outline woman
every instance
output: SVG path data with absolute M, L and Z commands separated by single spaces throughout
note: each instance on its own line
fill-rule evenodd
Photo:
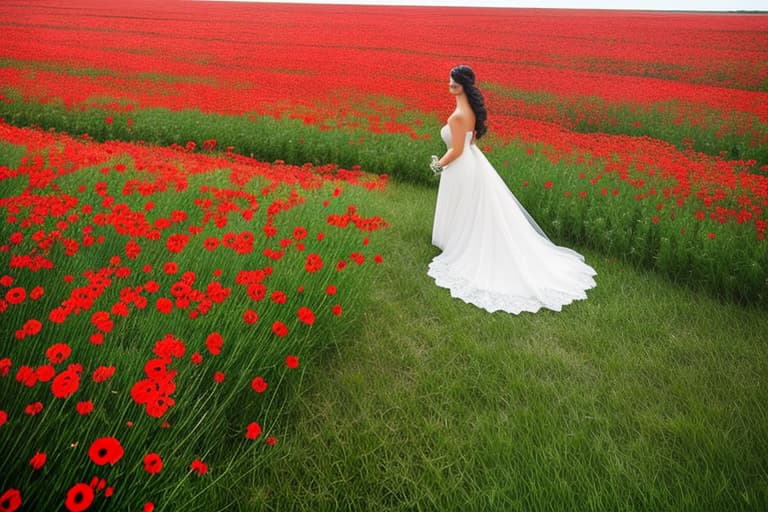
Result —
M 475 85 L 475 75 L 470 67 L 462 65 L 451 70 L 449 88 L 456 101 L 456 107 L 441 130 L 441 135 L 448 149 L 442 157 L 433 156 L 432 170 L 441 173 L 433 229 L 433 244 L 443 251 L 430 262 L 428 273 L 439 286 L 448 288 L 453 296 L 491 312 L 499 310 L 515 314 L 525 311 L 535 312 L 542 308 L 560 311 L 562 306 L 586 297 L 585 291 L 595 286 L 595 272 L 578 253 L 552 243 L 518 201 L 475 143 L 487 130 L 485 123 L 487 115 L 482 95 Z

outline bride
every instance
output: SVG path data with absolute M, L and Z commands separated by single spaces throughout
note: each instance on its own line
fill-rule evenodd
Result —
M 552 243 L 512 193 L 475 143 L 487 130 L 485 123 L 487 115 L 482 94 L 475 85 L 475 74 L 470 67 L 463 65 L 451 69 L 449 90 L 456 100 L 456 108 L 440 132 L 448 149 L 441 158 L 432 156 L 432 170 L 441 173 L 433 228 L 432 243 L 443 251 L 430 262 L 428 273 L 439 286 L 448 288 L 453 296 L 491 312 L 499 310 L 515 314 L 525 311 L 535 312 L 542 308 L 560 311 L 562 306 L 586 297 L 586 290 L 597 286 L 593 278 L 596 274 L 579 253 Z

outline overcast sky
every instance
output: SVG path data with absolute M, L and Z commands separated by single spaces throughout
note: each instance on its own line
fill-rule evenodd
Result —
M 277 0 L 278 3 L 346 4 L 391 5 L 432 5 L 455 6 L 520 7 L 592 9 L 670 10 L 723 11 L 752 10 L 768 11 L 768 0 L 594 0 L 480 0 L 476 1 L 460 0 L 314 0 Z

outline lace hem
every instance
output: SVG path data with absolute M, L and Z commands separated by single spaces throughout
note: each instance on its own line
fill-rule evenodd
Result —
M 577 300 L 583 300 L 587 298 L 586 291 L 597 286 L 593 276 L 597 274 L 586 263 L 584 272 L 577 276 L 579 289 L 569 292 L 551 289 L 542 290 L 538 297 L 527 297 L 508 294 L 493 293 L 476 287 L 464 278 L 454 275 L 446 265 L 433 260 L 429 265 L 428 275 L 433 278 L 438 286 L 449 289 L 452 297 L 460 299 L 467 303 L 472 304 L 489 312 L 502 311 L 513 314 L 519 314 L 523 312 L 535 313 L 543 308 L 558 312 L 565 306 Z

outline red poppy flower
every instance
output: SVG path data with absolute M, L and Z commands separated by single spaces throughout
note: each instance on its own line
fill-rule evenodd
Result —
M 100 383 L 105 381 L 111 378 L 114 374 L 116 369 L 115 366 L 100 366 L 94 370 L 92 376 L 92 380 L 96 383 Z
M 47 460 L 47 455 L 44 453 L 38 452 L 31 458 L 30 463 L 34 470 L 38 470 L 42 468 Z M 0 510 L 4 510 L 1 508 L 0 506 Z
M 303 323 L 308 325 L 312 325 L 315 321 L 315 316 L 312 310 L 306 307 L 300 307 L 297 313 L 299 320 Z
M 182 252 L 185 247 L 189 241 L 189 236 L 185 234 L 179 234 L 173 234 L 168 237 L 166 241 L 166 247 L 170 252 L 178 254 L 178 253 Z
M 380 264 L 383 263 L 383 257 L 380 255 L 375 255 L 374 257 L 374 261 L 376 264 Z
M 159 474 L 161 471 L 163 466 L 163 462 L 160 456 L 156 453 L 148 453 L 144 458 L 143 462 L 145 471 L 150 474 Z
M 268 224 L 263 227 L 263 233 L 264 233 L 266 237 L 271 238 L 277 235 L 277 229 L 274 225 Z
M 9 238 L 10 243 L 14 244 L 15 245 L 21 244 L 23 240 L 23 233 L 17 231 L 12 234 Z M 0 278 L 0 283 L 4 286 L 11 286 L 9 285 L 4 284 L 3 280 L 6 276 L 3 276 L 3 279 L 1 279 Z
M 332 310 L 334 315 L 339 316 L 341 315 L 343 311 L 341 306 L 339 304 L 335 304 Z
M 167 359 L 162 357 L 160 358 L 155 358 L 151 359 L 145 363 L 144 370 L 148 378 L 158 383 L 160 383 L 169 380 L 173 377 L 173 372 L 170 372 L 167 367 L 170 361 Z
M 89 414 L 94 410 L 93 402 L 89 400 L 90 401 L 81 401 L 76 405 L 76 409 L 79 414 L 84 416 Z
M 285 324 L 280 321 L 275 321 L 272 326 L 273 333 L 279 337 L 285 337 L 288 333 L 288 328 Z
M 69 512 L 81 512 L 87 510 L 93 502 L 94 498 L 94 492 L 92 487 L 84 483 L 78 483 L 68 490 L 65 502 L 65 506 Z
M 128 316 L 130 311 L 128 305 L 123 302 L 119 302 L 114 304 L 110 310 L 112 315 L 120 317 L 124 317 Z
M 164 265 L 164 273 L 168 275 L 172 275 L 177 273 L 178 271 L 178 265 L 174 262 L 166 262 Z
M 284 253 L 284 251 L 274 251 L 273 249 L 269 248 L 265 248 L 263 251 L 264 256 L 270 258 L 274 260 L 279 260 L 283 257 Z
M 172 300 L 166 297 L 159 297 L 156 302 L 156 307 L 157 311 L 161 313 L 166 315 L 170 314 L 173 309 L 174 305 Z
M 93 314 L 91 318 L 91 322 L 98 330 L 106 333 L 111 332 L 114 326 L 114 323 L 109 314 L 105 311 L 98 311 Z
M 38 380 L 38 376 L 36 370 L 26 365 L 19 366 L 16 376 L 16 380 L 24 385 L 28 387 L 32 387 L 36 384 Z
M 251 309 L 247 309 L 243 314 L 243 321 L 248 324 L 255 324 L 259 319 L 259 314 L 255 312 L 255 311 Z
M 187 219 L 187 215 L 186 211 L 180 210 L 174 210 L 171 214 L 171 220 L 176 223 L 180 223 L 185 221 Z
M 25 407 L 25 413 L 31 416 L 33 416 L 39 414 L 43 409 L 43 404 L 40 402 L 35 402 L 30 404 Z
M 271 446 L 275 446 L 276 445 L 278 441 L 276 437 L 272 436 L 271 436 L 266 439 L 266 443 Z
M 203 359 L 202 355 L 198 352 L 194 352 L 190 357 L 192 363 L 196 365 L 198 365 L 202 363 Z
M 99 491 L 103 490 L 106 486 L 106 480 L 97 476 L 93 476 L 89 484 L 93 490 Z
M 178 281 L 171 285 L 170 292 L 172 296 L 177 298 L 186 297 L 192 290 L 190 285 L 182 281 Z
M 319 254 L 311 253 L 307 256 L 305 264 L 305 268 L 307 272 L 312 273 L 319 271 L 323 266 L 323 261 Z
M 0 410 L 0 426 L 2 426 L 7 422 L 7 418 L 8 418 L 7 414 L 4 410 Z
M 180 358 L 183 357 L 186 349 L 184 342 L 176 338 L 172 334 L 168 334 L 162 339 L 156 342 L 152 352 L 161 357 L 168 359 L 172 357 Z
M 204 243 L 204 246 L 206 250 L 211 251 L 215 250 L 219 245 L 220 241 L 218 238 L 214 237 L 207 237 Z
M 150 416 L 156 418 L 160 418 L 167 410 L 167 409 L 175 404 L 175 400 L 167 395 L 159 395 L 145 404 L 146 413 Z M 166 428 L 170 424 L 164 423 L 162 427 Z
M 271 300 L 275 303 L 280 304 L 285 304 L 287 300 L 287 296 L 283 291 L 277 290 L 273 292 L 271 296 Z
M 69 369 L 58 374 L 53 381 L 51 387 L 53 394 L 58 398 L 67 398 L 73 394 L 79 389 L 80 381 L 79 374 L 76 372 Z
M 12 362 L 10 358 L 6 357 L 1 359 L 0 360 L 0 376 L 6 376 L 8 375 L 10 371 L 12 366 Z
M 154 512 L 155 508 L 155 506 L 153 502 L 146 502 L 143 507 L 143 512 Z
M 134 240 L 129 240 L 126 244 L 125 249 L 126 257 L 129 259 L 135 259 L 140 255 L 141 251 L 141 246 Z
M 46 350 L 46 355 L 49 360 L 52 364 L 57 364 L 62 362 L 68 358 L 71 353 L 71 349 L 69 345 L 62 343 L 58 343 L 53 345 Z
M 251 386 L 253 390 L 257 393 L 262 393 L 266 391 L 268 387 L 267 383 L 260 375 L 252 380 Z
M 35 373 L 38 381 L 43 382 L 47 382 L 51 380 L 55 375 L 55 368 L 51 365 L 43 365 L 36 368 Z
M 0 497 L 0 512 L 13 512 L 20 508 L 22 504 L 22 497 L 20 491 L 16 489 L 7 489 Z
M 208 335 L 205 343 L 208 350 L 212 355 L 220 355 L 223 344 L 223 338 L 217 331 Z
M 211 302 L 219 304 L 224 302 L 231 292 L 230 288 L 223 287 L 219 282 L 213 281 L 207 285 L 205 295 Z
M 307 231 L 304 227 L 300 226 L 297 226 L 293 231 L 293 235 L 294 239 L 298 241 L 304 239 L 307 235 Z
M 107 464 L 113 465 L 122 458 L 124 451 L 123 447 L 117 439 L 113 437 L 103 437 L 95 440 L 91 445 L 88 452 L 89 457 L 95 465 L 103 466 Z
M 255 301 L 260 301 L 264 299 L 266 295 L 266 290 L 267 292 L 266 286 L 260 283 L 253 283 L 248 286 L 247 291 L 250 298 Z
M 41 298 L 44 294 L 44 288 L 41 286 L 36 286 L 31 290 L 30 294 L 30 298 L 33 300 L 37 300 Z
M 215 371 L 213 378 L 216 383 L 223 383 L 225 379 L 225 375 L 223 372 L 217 371 L 216 373 Z
M 299 358 L 293 355 L 288 355 L 285 360 L 285 363 L 288 368 L 293 369 L 297 369 L 299 366 Z
M 26 290 L 22 287 L 15 287 L 8 290 L 5 295 L 5 300 L 10 304 L 14 305 L 22 303 L 26 297 Z
M 199 459 L 195 459 L 190 466 L 191 470 L 196 471 L 200 475 L 205 475 L 208 471 L 208 465 Z
M 329 295 L 335 295 L 337 292 L 337 287 L 333 285 L 328 285 L 326 288 L 326 293 Z
M 252 422 L 247 426 L 245 435 L 247 439 L 251 440 L 255 440 L 261 433 L 261 426 L 256 422 Z

